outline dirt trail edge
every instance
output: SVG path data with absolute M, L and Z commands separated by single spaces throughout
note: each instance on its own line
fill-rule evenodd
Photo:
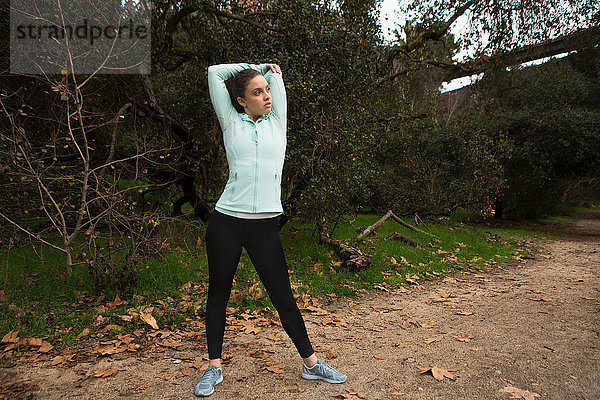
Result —
M 300 379 L 300 360 L 281 327 L 271 326 L 256 334 L 237 334 L 226 341 L 224 352 L 233 356 L 224 369 L 224 380 L 217 388 L 211 399 L 414 399 L 600 399 L 600 210 L 587 210 L 582 218 L 561 226 L 560 231 L 567 234 L 563 239 L 536 239 L 541 249 L 534 257 L 484 270 L 458 272 L 441 280 L 384 291 L 373 291 L 356 300 L 338 299 L 322 300 L 319 306 L 326 312 L 306 313 L 307 328 L 319 356 L 348 375 L 348 382 L 338 385 Z M 205 353 L 202 336 L 159 353 L 140 352 L 90 359 L 70 366 L 52 366 L 50 362 L 20 363 L 0 370 L 14 384 L 37 381 L 38 389 L 29 397 L 23 392 L 20 398 L 57 399 L 192 399 L 194 386 L 201 373 L 201 358 Z M 435 367 L 450 371 L 440 382 L 429 372 L 421 374 L 421 368 Z M 112 376 L 97 378 L 91 376 L 91 371 L 120 367 Z M 271 371 L 264 369 L 266 365 L 276 366 Z

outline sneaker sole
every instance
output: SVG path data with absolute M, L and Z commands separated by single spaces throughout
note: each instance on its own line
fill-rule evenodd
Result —
M 213 386 L 213 390 L 211 392 L 207 393 L 201 392 L 195 393 L 196 396 L 201 397 L 205 397 L 211 395 L 213 392 L 214 394 L 214 386 L 215 386 L 223 381 L 223 377 L 221 376 L 215 383 Z
M 328 378 L 319 377 L 311 375 L 305 375 L 303 372 L 301 375 L 302 378 L 310 380 L 323 380 L 329 383 L 337 384 L 346 382 L 347 378 L 347 377 L 342 381 L 336 380 L 332 380 Z

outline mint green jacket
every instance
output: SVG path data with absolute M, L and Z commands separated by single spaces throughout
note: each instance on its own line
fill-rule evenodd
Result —
M 223 139 L 229 167 L 229 178 L 223 192 L 214 207 L 219 211 L 230 215 L 234 212 L 259 213 L 266 212 L 283 212 L 281 201 L 281 178 L 287 141 L 286 137 L 287 121 L 287 104 L 285 88 L 281 75 L 268 69 L 264 63 L 259 65 L 240 63 L 215 65 L 208 67 L 208 83 L 211 100 L 223 133 Z M 255 69 L 262 73 L 269 85 L 272 101 L 271 111 L 254 122 L 246 113 L 238 113 L 231 103 L 230 97 L 224 82 L 237 72 L 248 68 Z

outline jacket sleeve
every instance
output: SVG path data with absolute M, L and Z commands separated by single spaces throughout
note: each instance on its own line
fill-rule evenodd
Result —
M 226 86 L 225 81 L 235 74 L 245 69 L 254 69 L 260 72 L 264 75 L 267 69 L 265 64 L 255 65 L 256 64 L 239 63 L 237 64 L 225 64 L 213 65 L 208 67 L 208 84 L 210 97 L 215 111 L 220 120 L 222 129 L 225 129 L 224 123 L 226 124 L 237 111 L 233 106 Z
M 273 113 L 281 124 L 284 134 L 286 133 L 287 125 L 287 102 L 285 86 L 281 74 L 276 73 L 269 69 L 264 75 L 269 85 L 272 101 L 272 108 L 271 113 Z

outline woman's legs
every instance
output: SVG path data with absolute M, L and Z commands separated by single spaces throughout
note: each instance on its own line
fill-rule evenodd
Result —
M 209 286 L 206 310 L 206 333 L 210 364 L 220 366 L 223 339 L 226 316 L 226 308 L 230 295 L 234 275 L 238 265 L 242 249 L 241 238 L 241 225 L 236 224 L 235 217 L 230 217 L 215 211 L 211 216 L 206 232 L 205 241 L 207 253 L 209 270 Z
M 227 303 L 229 299 L 234 275 L 240 258 L 242 245 L 246 249 L 257 272 L 279 314 L 283 327 L 292 340 L 304 362 L 301 376 L 305 379 L 320 379 L 332 383 L 342 383 L 346 381 L 346 375 L 340 373 L 324 362 L 316 358 L 302 317 L 293 297 L 285 257 L 279 235 L 277 217 L 264 219 L 249 220 L 228 216 L 215 211 L 211 217 L 205 237 L 209 267 L 209 288 L 206 312 L 206 332 L 209 356 L 209 367 L 205 370 L 195 388 L 195 394 L 205 396 L 214 392 L 214 386 L 223 380 L 221 369 L 221 357 Z
M 205 239 L 209 268 L 209 287 L 206 311 L 206 332 L 210 364 L 220 366 L 227 303 L 229 299 L 234 275 L 240 258 L 242 245 L 245 248 L 273 304 L 277 310 L 285 330 L 292 340 L 300 355 L 308 365 L 312 365 L 316 360 L 303 320 L 292 293 L 285 257 L 278 230 L 278 217 L 263 219 L 243 219 L 230 216 L 214 211 L 207 227 Z
M 307 333 L 305 325 L 292 293 L 286 261 L 278 230 L 278 217 L 259 220 L 247 220 L 246 228 L 242 244 L 246 250 L 272 302 L 279 314 L 283 327 L 295 345 L 300 355 L 309 364 L 317 361 Z

